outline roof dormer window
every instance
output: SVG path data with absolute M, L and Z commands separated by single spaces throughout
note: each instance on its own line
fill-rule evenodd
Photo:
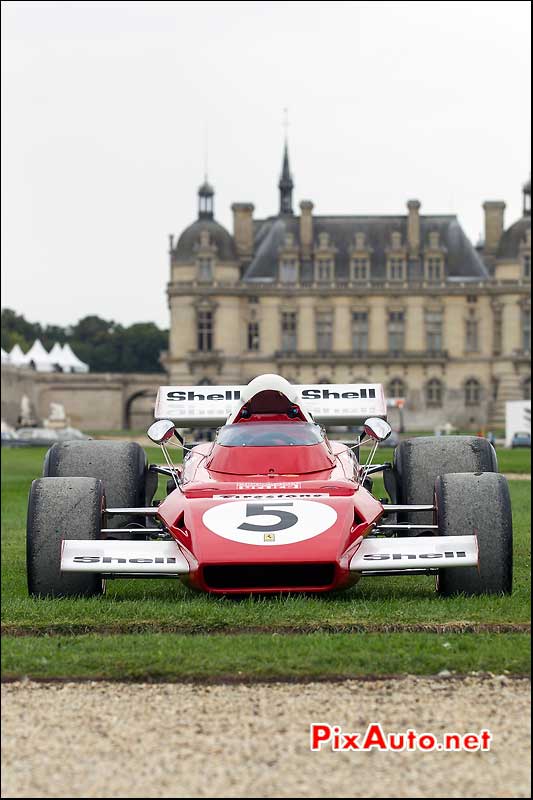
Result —
M 213 281 L 213 259 L 209 257 L 199 257 L 197 264 L 197 273 L 198 281 L 204 283 Z
M 443 278 L 443 258 L 440 256 L 431 256 L 426 259 L 425 263 L 426 279 L 430 282 L 440 282 Z
M 334 261 L 330 258 L 320 258 L 316 260 L 315 269 L 316 280 L 321 283 L 333 281 L 334 275 Z
M 298 279 L 298 262 L 296 258 L 288 257 L 283 257 L 279 263 L 279 279 L 281 283 L 289 284 L 290 283 L 296 283 Z
M 366 257 L 354 257 L 352 260 L 352 280 L 355 282 L 365 282 L 369 280 L 369 259 Z
M 401 257 L 396 257 L 392 256 L 394 257 L 389 257 L 388 264 L 388 280 L 393 281 L 405 281 L 405 271 L 406 267 L 405 262 L 405 258 Z

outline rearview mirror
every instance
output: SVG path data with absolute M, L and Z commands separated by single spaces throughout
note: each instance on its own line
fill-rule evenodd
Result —
M 385 441 L 392 433 L 392 428 L 386 421 L 380 418 L 374 417 L 366 420 L 364 424 L 364 430 L 367 435 L 376 441 L 379 442 Z
M 169 440 L 176 433 L 175 424 L 170 420 L 164 418 L 153 423 L 147 430 L 147 435 L 150 440 L 159 445 Z

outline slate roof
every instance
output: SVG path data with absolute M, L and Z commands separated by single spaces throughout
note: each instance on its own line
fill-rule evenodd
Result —
M 367 246 L 371 247 L 371 278 L 375 280 L 386 279 L 386 251 L 391 245 L 393 231 L 400 231 L 403 244 L 407 239 L 407 215 L 396 216 L 313 216 L 313 236 L 316 244 L 321 233 L 329 233 L 331 244 L 336 248 L 335 261 L 335 275 L 338 280 L 348 280 L 350 264 L 350 251 L 353 247 L 356 232 L 365 232 Z M 431 216 L 420 215 L 422 249 L 427 245 L 430 231 L 439 230 L 440 244 L 446 248 L 446 278 L 452 280 L 484 280 L 490 278 L 481 258 L 465 234 L 455 215 Z M 280 250 L 284 245 L 287 232 L 293 235 L 295 245 L 299 246 L 299 218 L 282 215 L 264 220 L 254 220 L 255 239 L 254 256 L 243 277 L 244 282 L 271 282 L 276 280 Z M 421 262 L 408 263 L 408 278 L 415 279 L 422 276 L 423 266 Z M 310 262 L 301 264 L 301 281 L 312 280 L 314 266 Z
M 217 249 L 217 257 L 222 261 L 232 261 L 237 259 L 237 255 L 233 238 L 225 228 L 213 219 L 198 219 L 192 224 L 186 228 L 180 236 L 173 252 L 176 261 L 190 263 L 195 257 L 195 248 L 198 244 L 202 230 L 207 230 L 209 233 L 210 241 L 216 245 Z
M 499 244 L 496 257 L 499 258 L 516 258 L 519 256 L 520 246 L 525 239 L 527 231 L 531 228 L 531 216 L 524 216 L 507 229 L 502 236 Z

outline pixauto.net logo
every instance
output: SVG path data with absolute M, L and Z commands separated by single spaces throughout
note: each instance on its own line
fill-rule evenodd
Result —
M 454 752 L 459 751 L 466 752 L 489 751 L 493 739 L 491 731 L 483 729 L 477 733 L 471 732 L 462 734 L 455 732 L 446 732 L 441 737 L 429 732 L 418 732 L 412 728 L 405 731 L 385 733 L 379 722 L 371 722 L 364 732 L 349 733 L 341 730 L 340 726 L 323 723 L 312 723 L 310 727 L 310 751 L 319 751 L 323 749 L 329 749 L 335 752 L 379 750 L 387 752 L 416 751 L 426 752 L 433 751 Z

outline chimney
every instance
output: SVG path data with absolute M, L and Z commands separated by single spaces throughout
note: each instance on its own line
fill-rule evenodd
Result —
M 495 254 L 504 230 L 504 220 L 505 202 L 501 201 L 486 201 L 483 205 L 485 217 L 484 251 L 488 254 Z
M 300 208 L 301 213 L 300 218 L 300 244 L 303 258 L 310 258 L 313 244 L 313 222 L 312 213 L 314 206 L 311 201 L 300 201 Z
M 420 248 L 420 217 L 419 212 L 421 205 L 419 200 L 414 199 L 407 202 L 408 214 L 408 225 L 407 236 L 410 253 L 415 256 L 418 255 Z
M 252 256 L 254 239 L 253 230 L 253 217 L 254 205 L 250 203 L 235 203 L 231 206 L 233 213 L 233 234 L 238 255 L 245 258 Z

